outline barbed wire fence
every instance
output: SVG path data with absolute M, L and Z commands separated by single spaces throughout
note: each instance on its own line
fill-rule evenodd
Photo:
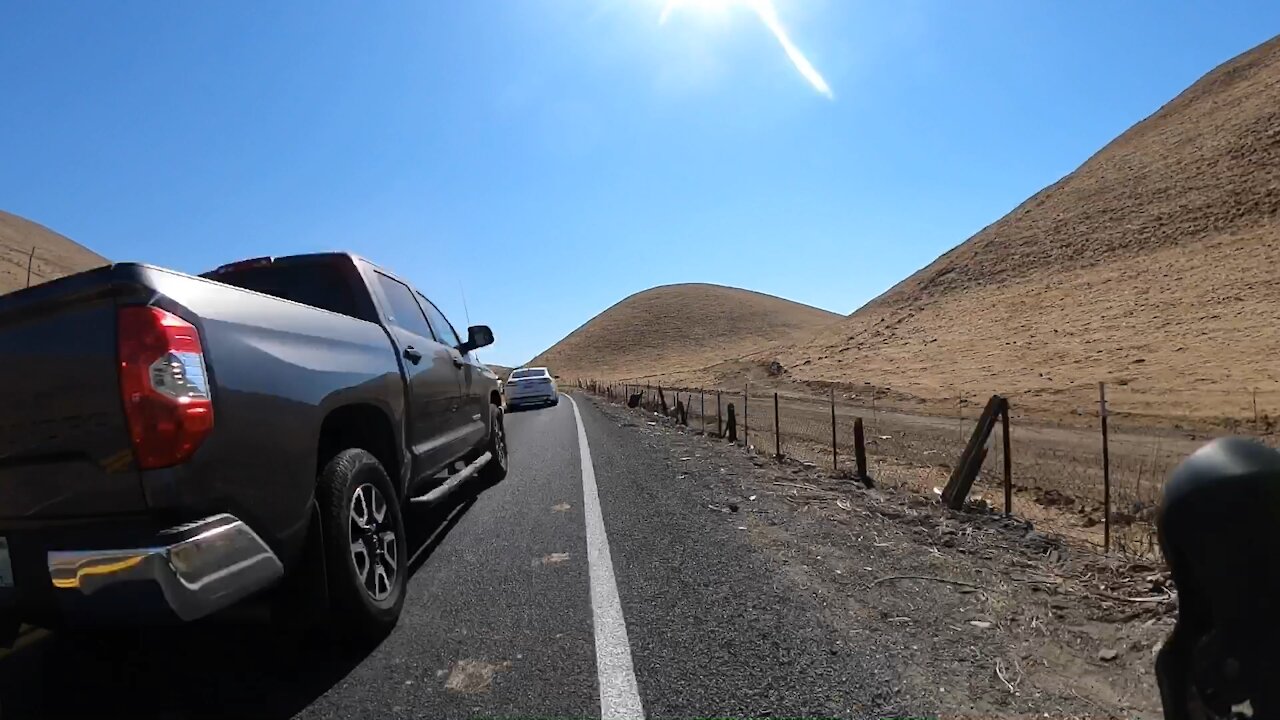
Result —
M 1066 386 L 1049 395 L 1009 394 L 1009 459 L 1012 514 L 1031 522 L 1037 530 L 1093 546 L 1102 551 L 1149 558 L 1158 554 L 1154 523 L 1155 511 L 1166 476 L 1181 460 L 1212 437 L 1245 433 L 1275 446 L 1280 392 L 1245 388 L 1236 391 L 1205 388 L 1173 389 L 1099 385 Z M 940 495 L 960 459 L 989 396 L 957 390 L 954 400 L 924 408 L 894 401 L 889 393 L 869 386 L 851 389 L 846 385 L 786 392 L 746 384 L 737 388 L 702 388 L 580 380 L 580 387 L 645 411 L 678 417 L 694 432 L 735 443 L 762 456 L 784 456 L 847 477 L 858 477 L 856 438 L 862 437 L 868 474 L 879 484 L 927 495 Z M 998 422 L 986 447 L 990 449 L 967 497 L 1004 511 L 1004 432 Z M 1105 438 L 1101 428 L 1104 415 L 1108 423 Z

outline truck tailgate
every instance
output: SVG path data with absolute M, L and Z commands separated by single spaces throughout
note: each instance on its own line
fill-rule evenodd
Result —
M 140 478 L 135 466 L 119 388 L 116 354 L 116 296 L 127 289 L 109 266 L 0 298 L 0 519 L 73 517 L 145 510 Z

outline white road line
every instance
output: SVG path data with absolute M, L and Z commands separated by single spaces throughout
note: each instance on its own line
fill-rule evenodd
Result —
M 629 642 L 612 563 L 587 436 L 576 401 L 565 395 L 572 405 L 576 422 L 581 463 L 587 550 L 601 712 L 602 720 L 643 720 L 644 714 L 638 691 Z

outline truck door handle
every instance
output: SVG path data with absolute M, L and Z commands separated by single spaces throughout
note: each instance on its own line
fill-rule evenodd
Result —
M 418 351 L 412 346 L 409 346 L 403 349 L 403 357 L 416 365 L 422 360 L 422 353 Z

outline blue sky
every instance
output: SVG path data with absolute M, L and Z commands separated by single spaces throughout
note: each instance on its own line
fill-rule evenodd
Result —
M 47 225 L 113 259 L 145 261 L 196 273 L 238 258 L 332 249 L 352 249 L 409 277 L 464 327 L 463 286 L 472 322 L 492 324 L 499 342 L 484 359 L 511 365 L 527 360 L 601 310 L 634 292 L 659 284 L 700 281 L 752 288 L 847 314 L 1055 180 L 1216 65 L 1280 32 L 1280 3 L 773 0 L 790 38 L 831 87 L 830 99 L 803 78 L 748 3 L 712 8 L 678 7 L 659 25 L 663 0 L 516 0 L 480 2 L 102 2 L 13 0 L 0 6 L 0 207 Z

